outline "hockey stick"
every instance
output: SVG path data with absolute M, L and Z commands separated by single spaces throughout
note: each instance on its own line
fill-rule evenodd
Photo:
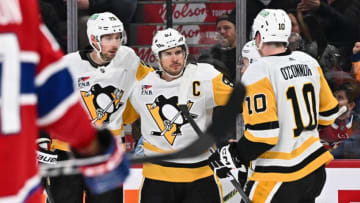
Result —
M 182 81 L 180 85 L 179 102 L 179 108 L 184 115 L 186 119 L 190 122 L 190 124 L 193 128 L 200 138 L 205 136 L 205 135 L 199 127 L 191 116 L 188 109 L 188 101 L 186 101 L 187 96 L 189 89 L 188 85 L 191 84 L 191 79 L 193 75 L 194 75 L 196 71 L 197 65 L 189 64 L 184 73 Z M 250 203 L 251 201 L 244 192 L 240 184 L 236 179 L 230 171 L 228 174 L 232 179 L 230 181 L 237 191 L 238 191 L 245 203 Z M 235 95 L 242 86 L 238 83 L 235 87 L 227 105 L 226 105 L 228 110 L 232 109 L 232 107 L 234 107 L 242 105 L 243 97 L 245 96 L 240 97 L 236 104 L 230 104 L 230 100 L 233 103 L 237 95 Z M 225 135 L 228 130 L 230 126 L 229 125 L 226 129 L 224 125 L 223 129 L 225 129 Z M 240 111 L 241 107 L 238 112 L 236 110 L 234 116 L 236 119 L 236 115 L 241 112 Z M 214 153 L 214 150 L 210 147 L 209 149 L 211 153 Z M 241 95 L 240 91 L 238 95 Z M 231 105 L 233 106 L 228 106 Z M 229 123 L 231 122 L 226 122 Z
M 51 203 L 55 203 L 55 201 L 50 190 L 49 177 L 43 177 L 41 181 L 47 195 L 47 202 Z
M 202 137 L 206 135 L 201 131 L 201 130 L 196 123 L 189 114 L 187 105 L 186 105 L 180 104 L 182 105 L 179 105 L 180 110 L 181 110 L 186 118 L 187 118 L 191 125 L 199 136 Z M 246 203 L 251 203 L 251 201 L 248 196 L 247 196 L 243 190 L 241 185 L 240 184 L 236 179 L 230 171 L 228 174 L 232 179 L 230 181 L 235 188 L 237 190 L 244 201 Z M 225 133 L 226 133 L 227 130 L 226 129 L 229 129 L 230 126 L 227 126 L 229 127 L 224 129 L 226 130 L 222 132 Z M 214 153 L 214 150 L 211 148 L 209 149 L 211 153 Z M 242 102 L 242 100 L 238 102 L 241 104 Z M 235 89 L 234 90 L 235 92 Z

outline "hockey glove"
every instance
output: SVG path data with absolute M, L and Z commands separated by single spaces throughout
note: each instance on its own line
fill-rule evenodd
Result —
M 246 172 L 247 168 L 246 164 L 242 163 L 241 162 L 237 157 L 236 147 L 236 143 L 231 143 L 227 145 L 217 149 L 209 158 L 210 166 L 219 178 L 223 178 L 228 177 L 228 174 L 231 169 L 235 168 L 239 168 L 240 171 L 245 172 Z
M 38 149 L 37 152 L 37 156 L 38 162 L 48 164 L 56 164 L 58 156 L 53 152 L 50 150 L 51 144 L 51 140 L 50 136 L 46 133 L 44 132 L 40 132 L 39 138 L 37 140 Z
M 87 162 L 85 161 L 91 162 L 91 160 L 97 159 L 102 160 L 97 163 L 88 165 L 80 166 L 79 169 L 84 178 L 86 185 L 93 194 L 101 194 L 105 192 L 109 191 L 121 186 L 129 174 L 129 169 L 130 165 L 128 160 L 125 155 L 125 152 L 122 146 L 118 144 L 113 136 L 108 130 L 103 130 L 98 132 L 98 139 L 100 147 L 100 153 L 94 156 L 88 157 L 82 157 L 74 151 L 75 158 L 76 157 L 82 161 Z
M 209 158 L 209 164 L 211 168 L 214 172 L 219 178 L 224 178 L 228 177 L 228 174 L 230 171 L 232 169 L 227 167 L 221 162 L 219 149 L 217 149 Z

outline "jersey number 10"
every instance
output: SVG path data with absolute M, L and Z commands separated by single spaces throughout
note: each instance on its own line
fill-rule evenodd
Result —
M 312 130 L 316 128 L 318 123 L 317 116 L 316 107 L 315 92 L 312 83 L 308 83 L 303 85 L 302 91 L 302 95 L 305 103 L 309 119 L 309 123 L 305 126 L 303 122 L 303 120 L 300 111 L 299 101 L 294 87 L 293 86 L 288 88 L 286 92 L 287 99 L 291 101 L 296 125 L 296 128 L 293 129 L 294 135 L 294 137 L 298 137 L 303 130 Z

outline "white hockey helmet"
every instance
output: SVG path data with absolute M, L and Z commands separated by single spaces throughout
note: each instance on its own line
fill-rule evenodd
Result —
M 92 34 L 95 38 L 100 49 L 101 49 L 100 45 L 100 41 L 102 36 L 107 34 L 120 33 L 122 38 L 123 38 L 124 27 L 122 22 L 113 14 L 109 12 L 104 12 L 102 13 L 96 13 L 90 16 L 87 22 L 87 35 L 91 46 L 96 50 L 98 49 L 96 49 L 91 41 L 91 36 Z
M 280 9 L 264 9 L 259 12 L 254 20 L 252 27 L 252 38 L 255 39 L 256 34 L 259 32 L 261 36 L 261 43 L 272 42 L 284 42 L 288 45 L 288 39 L 291 33 L 291 21 L 288 15 L 284 10 Z
M 244 58 L 248 58 L 250 64 L 254 62 L 261 57 L 261 56 L 257 48 L 255 40 L 251 40 L 244 45 L 242 49 L 242 57 Z
M 173 48 L 180 46 L 184 46 L 185 48 L 185 61 L 187 58 L 189 53 L 188 48 L 185 37 L 182 35 L 176 30 L 172 28 L 167 28 L 169 29 L 161 30 L 157 31 L 157 32 L 153 38 L 151 49 L 159 61 L 160 57 L 160 52 L 161 52 L 168 49 Z

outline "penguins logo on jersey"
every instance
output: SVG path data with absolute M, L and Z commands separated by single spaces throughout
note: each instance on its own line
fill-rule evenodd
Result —
M 92 123 L 98 126 L 102 126 L 109 122 L 110 116 L 120 108 L 124 104 L 120 101 L 125 91 L 119 89 L 112 86 L 107 86 L 103 88 L 98 84 L 96 84 L 91 87 L 89 91 L 81 91 L 81 95 L 88 110 L 92 119 Z
M 152 131 L 151 134 L 157 136 L 164 136 L 169 144 L 173 145 L 176 137 L 182 134 L 180 129 L 182 125 L 188 123 L 188 121 L 180 110 L 178 106 L 178 97 L 176 96 L 172 97 L 168 99 L 161 95 L 156 98 L 152 104 L 146 104 L 147 108 L 151 114 L 158 127 L 160 131 Z M 188 107 L 189 112 L 194 102 L 188 101 Z M 190 113 L 193 119 L 197 118 L 197 115 Z

